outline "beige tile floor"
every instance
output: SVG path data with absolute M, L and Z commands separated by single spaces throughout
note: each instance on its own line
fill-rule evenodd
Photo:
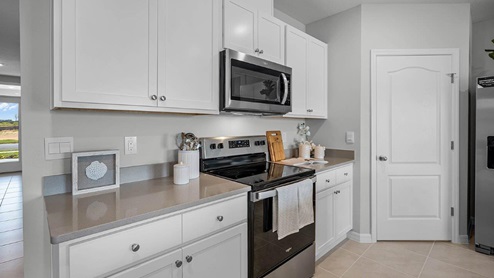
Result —
M 0 177 L 0 278 L 23 278 L 23 237 L 22 192 L 22 183 L 20 174 L 1 174 Z
M 314 278 L 354 277 L 377 278 L 391 278 L 410 277 L 439 278 L 443 277 L 456 278 L 494 277 L 494 256 L 489 256 L 474 252 L 474 245 L 459 245 L 446 242 L 379 242 L 372 244 L 363 244 L 348 240 L 329 255 L 318 262 Z

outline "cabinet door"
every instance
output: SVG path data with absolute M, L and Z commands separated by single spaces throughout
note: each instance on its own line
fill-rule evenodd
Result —
M 285 28 L 286 24 L 280 20 L 275 18 L 271 15 L 260 13 L 258 17 L 258 47 L 260 50 L 259 57 L 280 64 L 284 64 L 285 52 Z
M 182 278 L 182 250 L 178 250 L 173 252 L 172 252 L 154 259 L 150 260 L 135 267 L 126 270 L 111 276 L 111 278 Z
M 335 219 L 335 231 L 336 237 L 338 237 L 352 229 L 352 182 L 350 181 L 337 186 L 332 191 L 338 192 L 334 195 Z
M 159 106 L 169 108 L 172 112 L 174 108 L 180 112 L 189 109 L 218 111 L 219 50 L 220 28 L 221 0 L 188 0 L 174 1 L 158 1 L 158 74 Z
M 307 64 L 307 79 L 308 77 L 307 104 L 308 116 L 315 118 L 327 118 L 327 93 L 328 95 L 327 86 L 327 45 L 324 43 L 313 38 L 310 38 L 308 45 Z
M 183 278 L 202 278 L 206 277 L 225 278 L 247 278 L 247 224 L 245 223 L 207 238 L 183 248 L 183 259 L 184 263 L 183 270 Z
M 328 246 L 332 243 L 335 238 L 334 227 L 334 190 L 335 189 L 331 188 L 318 193 L 317 192 L 316 199 L 317 197 L 316 204 L 316 257 L 318 258 L 326 253 L 329 250 L 326 250 Z
M 257 39 L 257 8 L 248 2 L 241 0 L 224 0 L 224 16 L 223 29 L 224 40 L 223 44 L 224 48 L 228 48 L 248 54 L 254 55 L 258 44 Z
M 149 97 L 156 94 L 156 67 L 157 53 L 153 51 L 156 38 L 156 1 L 114 0 L 62 0 L 55 0 L 56 15 L 62 15 L 56 18 L 55 29 L 62 35 L 55 37 L 61 41 L 55 41 L 55 81 L 61 89 L 61 100 L 65 102 L 75 102 L 105 104 L 150 106 L 156 106 L 156 101 Z
M 292 112 L 286 115 L 294 117 L 307 115 L 306 101 L 307 97 L 307 60 L 308 44 L 309 36 L 293 27 L 287 26 L 286 31 L 286 65 L 292 68 L 292 82 L 291 86 L 292 92 L 292 96 L 291 100 L 292 104 Z

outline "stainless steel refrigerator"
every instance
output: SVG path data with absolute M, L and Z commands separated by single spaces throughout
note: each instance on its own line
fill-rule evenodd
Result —
M 476 127 L 475 190 L 475 241 L 476 251 L 488 254 L 494 254 L 494 76 L 490 77 L 477 78 L 476 102 Z

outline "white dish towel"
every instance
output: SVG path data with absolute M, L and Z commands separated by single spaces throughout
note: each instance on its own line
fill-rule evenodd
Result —
M 300 229 L 310 224 L 314 223 L 313 195 L 313 185 L 312 180 L 308 179 L 301 182 L 297 183 L 298 187 L 298 200 L 299 214 L 298 212 L 299 218 L 299 229 Z
M 290 185 L 284 186 L 277 188 L 277 196 L 273 198 L 273 232 L 278 231 L 278 240 L 279 240 L 291 234 L 293 234 L 299 231 L 299 214 L 298 187 L 299 183 L 295 183 Z

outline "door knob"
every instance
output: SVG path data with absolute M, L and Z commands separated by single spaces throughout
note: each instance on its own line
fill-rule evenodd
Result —
M 379 160 L 382 161 L 386 161 L 389 159 L 385 156 L 379 156 Z

